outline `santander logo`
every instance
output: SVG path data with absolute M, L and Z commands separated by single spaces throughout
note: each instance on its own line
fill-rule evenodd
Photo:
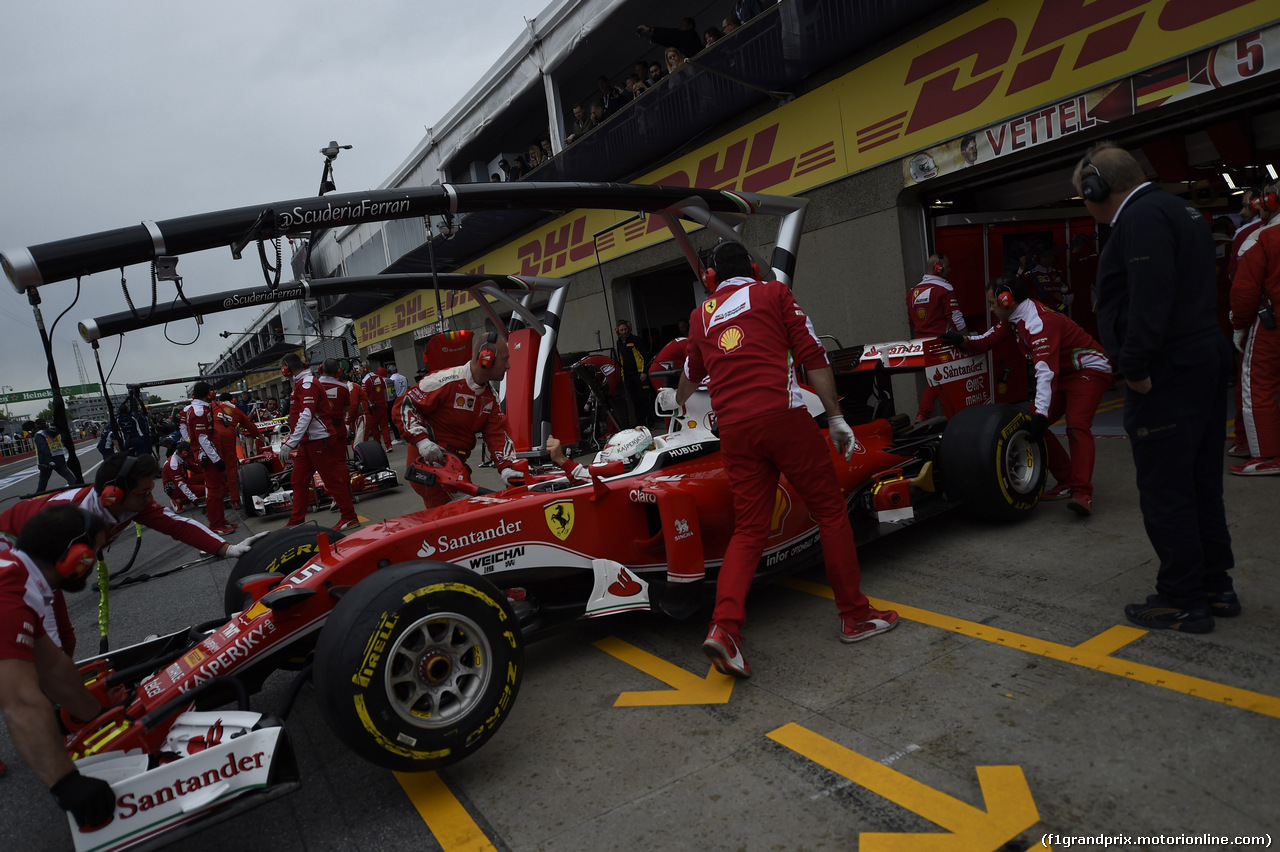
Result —
M 619 597 L 629 597 L 638 594 L 642 591 L 642 587 L 638 581 L 624 568 L 620 568 L 618 572 L 618 578 L 608 587 L 607 591 L 612 595 Z

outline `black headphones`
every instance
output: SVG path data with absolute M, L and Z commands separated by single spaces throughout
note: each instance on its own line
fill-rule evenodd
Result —
M 1011 308 L 1026 298 L 1025 287 L 1017 278 L 1003 277 L 994 280 L 991 286 L 997 305 L 1003 308 Z
M 495 346 L 498 341 L 499 337 L 497 333 L 491 331 L 486 334 L 477 352 L 477 362 L 482 369 L 490 369 L 494 364 L 496 360 L 496 351 Z
M 703 276 L 703 282 L 708 291 L 714 291 L 718 282 L 716 268 L 718 264 L 717 257 L 723 247 L 731 245 L 741 246 L 741 244 L 732 242 L 720 242 L 710 251 Z M 752 276 L 758 279 L 760 275 L 758 265 L 747 253 Z
M 82 532 L 69 542 L 63 554 L 54 565 L 58 576 L 67 580 L 77 580 L 86 576 L 96 566 L 97 554 L 89 539 L 91 531 L 95 525 L 96 518 L 86 510 L 79 509 L 83 524 Z
M 100 496 L 100 502 L 107 507 L 113 507 L 122 502 L 127 497 L 127 478 L 136 464 L 137 459 L 133 456 L 127 456 L 114 478 L 104 487 Z
M 1086 154 L 1081 164 L 1081 195 L 1085 200 L 1096 203 L 1100 203 L 1106 200 L 1111 192 L 1111 187 L 1096 165 L 1092 163 L 1090 154 Z M 1093 169 L 1093 174 L 1084 174 L 1085 169 Z

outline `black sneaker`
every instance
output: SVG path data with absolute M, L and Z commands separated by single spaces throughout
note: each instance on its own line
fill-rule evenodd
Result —
M 1237 594 L 1232 590 L 1222 592 L 1210 593 L 1207 596 L 1211 612 L 1214 617 L 1223 617 L 1227 618 L 1239 616 L 1242 610 Z
M 1214 628 L 1214 619 L 1207 602 L 1189 607 L 1182 607 L 1172 604 L 1158 594 L 1148 596 L 1145 604 L 1133 604 L 1125 606 L 1125 615 L 1130 622 L 1149 629 L 1172 629 L 1190 633 L 1208 633 Z

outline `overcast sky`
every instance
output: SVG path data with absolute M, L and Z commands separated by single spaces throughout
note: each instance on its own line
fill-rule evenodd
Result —
M 409 0 L 183 3 L 135 0 L 96 2 L 7 3 L 0 67 L 0 248 L 22 247 L 155 220 L 315 195 L 324 161 L 318 150 L 332 140 L 355 146 L 335 160 L 335 181 L 341 193 L 377 187 L 399 166 L 426 133 L 497 60 L 548 0 Z M 247 327 L 261 309 L 213 314 L 202 328 L 187 320 L 163 327 L 128 333 L 108 382 L 122 393 L 123 383 L 193 375 L 198 361 L 211 361 L 231 343 L 216 332 Z M 0 384 L 20 391 L 49 387 L 40 341 L 28 300 L 0 279 Z M 61 385 L 80 384 L 73 343 L 78 340 L 89 382 L 98 381 L 93 352 L 75 330 L 79 320 L 127 310 L 117 271 L 85 278 L 80 298 L 54 330 L 55 361 Z M 237 263 L 226 249 L 182 257 L 179 267 L 187 294 L 203 294 L 263 283 L 255 249 Z M 40 288 L 47 328 L 72 302 L 76 287 L 73 280 Z M 138 308 L 151 304 L 149 266 L 127 268 L 129 292 Z M 101 341 L 104 373 L 112 368 L 119 336 Z M 11 413 L 33 415 L 49 402 L 12 405 Z M 161 301 L 173 300 L 173 284 L 161 282 Z M 155 391 L 170 400 L 183 391 L 172 385 Z

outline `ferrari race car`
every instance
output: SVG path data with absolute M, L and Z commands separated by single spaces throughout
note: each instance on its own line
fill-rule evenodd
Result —
M 271 716 L 252 711 L 248 700 L 275 671 L 297 669 L 298 684 L 310 677 L 323 715 L 337 737 L 373 764 L 401 771 L 433 770 L 460 761 L 483 746 L 510 714 L 522 685 L 525 643 L 573 621 L 638 610 L 688 618 L 708 603 L 733 527 L 732 502 L 708 394 L 700 390 L 676 416 L 672 430 L 630 460 L 592 466 L 590 482 L 572 480 L 542 466 L 548 433 L 571 445 L 580 441 L 580 401 L 555 346 L 567 300 L 566 283 L 543 279 L 439 275 L 442 286 L 467 286 L 501 327 L 492 303 L 514 315 L 506 330 L 513 362 L 501 389 L 511 439 L 527 474 L 524 484 L 488 493 L 466 482 L 457 458 L 435 468 L 418 463 L 406 477 L 455 489 L 460 500 L 344 534 L 307 526 L 278 530 L 256 542 L 230 571 L 223 618 L 82 662 L 86 681 L 113 710 L 75 730 L 67 746 L 82 772 L 109 777 L 118 793 L 117 819 L 98 831 L 71 831 L 78 849 L 118 849 L 163 842 L 298 786 L 281 707 Z M 850 461 L 831 451 L 856 535 L 863 542 L 960 505 L 980 517 L 1014 520 L 1032 511 L 1045 485 L 1044 449 L 1023 410 L 992 403 L 987 362 L 926 339 L 833 351 L 838 387 L 858 444 Z M 773 261 L 757 259 L 789 282 L 801 230 L 805 200 L 696 189 L 534 183 L 473 185 L 400 191 L 423 203 L 395 208 L 407 215 L 513 205 L 644 210 L 665 221 L 699 275 L 701 262 L 678 218 L 687 218 L 728 239 L 737 235 L 720 213 L 780 216 Z M 772 530 L 756 576 L 759 584 L 819 561 L 818 529 L 785 478 L 778 486 Z M 894 412 L 890 376 L 920 371 L 957 413 L 917 424 Z M 226 219 L 243 212 L 245 230 L 271 223 L 282 234 L 295 222 L 248 209 L 211 215 L 209 244 L 227 244 Z M 93 333 L 129 325 L 126 316 L 81 323 Z M 316 205 L 313 198 L 274 205 L 276 211 Z M 188 216 L 184 246 L 201 246 Z M 406 286 L 430 286 L 431 276 L 404 276 Z M 78 253 L 70 244 L 59 253 L 29 250 L 31 258 Z M 540 313 L 530 310 L 535 292 L 547 296 Z M 65 265 L 78 270 L 92 264 L 78 256 Z M 376 276 L 384 290 L 402 276 Z M 810 409 L 825 428 L 815 395 Z
M 242 461 L 238 474 L 241 506 L 247 516 L 254 516 L 292 511 L 295 496 L 291 485 L 292 467 L 282 464 L 278 455 L 282 437 L 275 428 L 260 436 L 259 443 L 270 433 L 269 444 Z M 399 478 L 390 467 L 385 450 L 377 441 L 366 441 L 353 446 L 347 460 L 350 488 L 355 498 L 399 487 Z M 331 500 L 322 477 L 316 472 L 305 497 L 306 503 L 318 509 Z

